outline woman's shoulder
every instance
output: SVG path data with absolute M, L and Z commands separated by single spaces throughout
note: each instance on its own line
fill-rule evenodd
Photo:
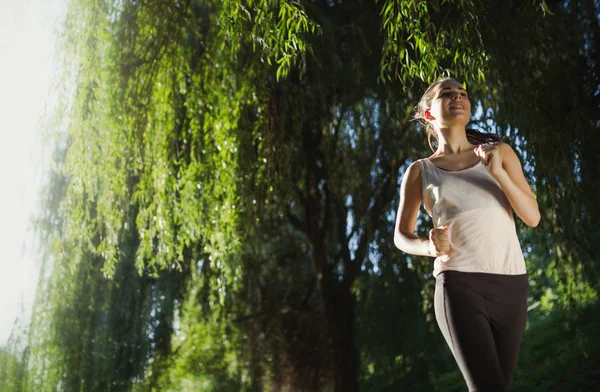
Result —
M 403 191 L 414 196 L 422 199 L 422 188 L 423 184 L 422 175 L 422 164 L 421 159 L 417 159 L 410 164 L 405 171 L 402 178 L 402 187 Z
M 498 147 L 503 161 L 505 160 L 512 161 L 519 161 L 519 159 L 516 153 L 510 144 L 502 142 L 497 144 Z
M 511 152 L 515 152 L 510 144 L 503 141 L 498 141 L 500 142 L 488 143 L 483 143 L 483 145 L 492 146 L 494 146 L 498 148 L 501 152 L 501 153 L 506 151 Z
M 419 178 L 420 178 L 422 169 L 423 159 L 418 159 L 414 161 L 407 167 L 407 168 L 404 174 L 404 178 L 405 177 L 409 180 L 415 180 Z

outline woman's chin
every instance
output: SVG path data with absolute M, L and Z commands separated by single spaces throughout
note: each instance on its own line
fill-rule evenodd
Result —
M 446 120 L 442 125 L 442 127 L 448 128 L 461 127 L 466 127 L 466 126 L 470 121 L 470 116 L 469 118 L 466 114 L 463 116 L 455 116 Z

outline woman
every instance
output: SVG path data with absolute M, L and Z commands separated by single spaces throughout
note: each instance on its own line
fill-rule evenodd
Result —
M 529 226 L 535 227 L 540 219 L 538 205 L 524 175 L 518 157 L 508 144 L 500 143 L 497 137 L 464 128 L 470 120 L 471 106 L 467 92 L 454 79 L 442 79 L 432 84 L 424 94 L 416 110 L 415 117 L 426 127 L 431 148 L 431 135 L 437 139 L 437 148 L 430 157 L 413 162 L 403 176 L 400 203 L 397 215 L 394 242 L 397 247 L 407 253 L 434 257 L 433 274 L 436 280 L 434 299 L 435 314 L 440 329 L 456 360 L 470 391 L 506 391 L 511 380 L 527 319 L 528 282 L 525 264 L 515 229 L 513 212 Z M 434 222 L 427 239 L 416 236 L 414 230 L 421 202 Z

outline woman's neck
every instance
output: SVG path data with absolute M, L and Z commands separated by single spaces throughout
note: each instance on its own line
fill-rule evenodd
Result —
M 438 147 L 435 155 L 448 155 L 457 154 L 475 148 L 467 139 L 465 126 L 452 128 L 441 128 L 437 130 L 438 140 Z

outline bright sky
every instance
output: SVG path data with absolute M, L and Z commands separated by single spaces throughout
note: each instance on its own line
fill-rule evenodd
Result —
M 67 0 L 0 0 L 0 347 L 6 343 L 21 304 L 27 309 L 31 306 L 37 281 L 38 260 L 31 253 L 32 235 L 30 216 L 37 205 L 38 187 L 42 181 L 45 163 L 42 155 L 40 119 L 53 71 L 54 30 L 59 27 L 57 22 L 62 15 Z

